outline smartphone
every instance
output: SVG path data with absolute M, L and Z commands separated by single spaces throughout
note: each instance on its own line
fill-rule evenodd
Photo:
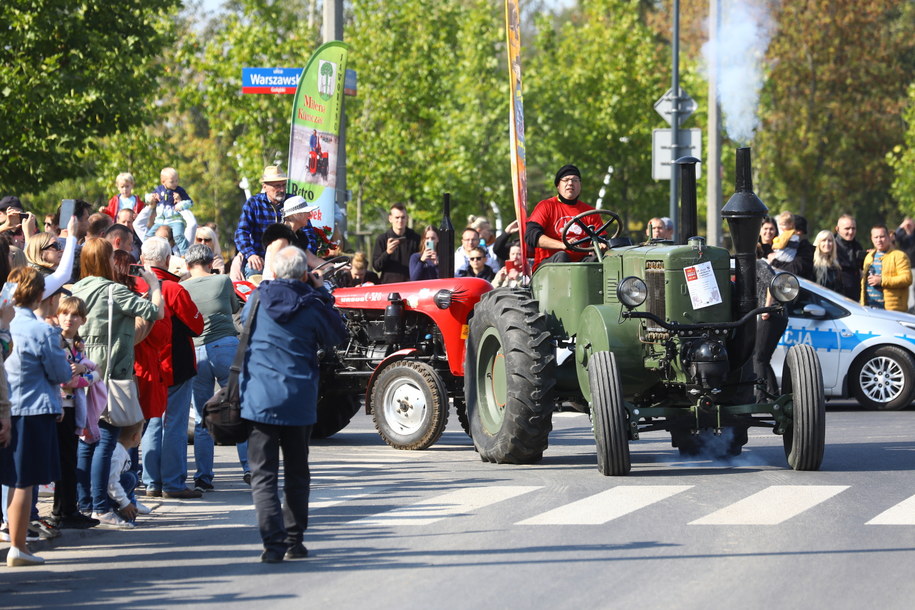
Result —
M 2 291 L 0 291 L 0 307 L 3 307 L 7 305 L 12 303 L 14 294 L 17 287 L 17 283 L 13 282 L 6 282 L 3 286 Z
M 428 239 L 426 240 L 425 241 L 425 248 L 431 250 L 435 250 L 435 241 L 432 239 Z
M 395 239 L 397 241 L 402 241 L 406 239 L 406 236 L 400 236 L 392 238 Z
M 75 204 L 75 199 L 63 199 L 60 208 L 60 215 L 58 223 L 58 227 L 62 230 L 65 230 L 74 212 Z
M 132 264 L 129 266 L 128 275 L 135 277 L 140 277 L 144 269 L 143 265 L 137 264 Z
M 507 260 L 504 265 L 506 272 L 511 272 L 511 271 L 515 270 L 516 267 L 514 261 L 510 260 Z

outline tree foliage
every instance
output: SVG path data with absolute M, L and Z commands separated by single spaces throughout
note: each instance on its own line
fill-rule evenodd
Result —
M 913 43 L 909 28 L 900 27 L 904 14 L 901 0 L 863 0 L 852 3 L 823 0 L 805 0 L 775 3 L 778 30 L 769 47 L 768 58 L 770 67 L 761 109 L 763 123 L 757 137 L 759 192 L 770 206 L 805 214 L 813 227 L 831 228 L 840 214 L 847 211 L 859 216 L 859 224 L 881 220 L 896 221 L 896 206 L 889 196 L 892 174 L 885 160 L 886 153 L 902 142 L 903 125 L 901 112 L 913 74 L 910 59 Z
M 0 135 L 0 184 L 6 192 L 33 191 L 81 173 L 81 157 L 92 148 L 96 138 L 126 130 L 145 119 L 146 101 L 156 95 L 157 81 L 162 68 L 157 59 L 172 42 L 174 33 L 169 19 L 179 0 L 147 0 L 143 3 L 94 0 L 5 0 L 0 6 L 3 39 L 0 45 Z

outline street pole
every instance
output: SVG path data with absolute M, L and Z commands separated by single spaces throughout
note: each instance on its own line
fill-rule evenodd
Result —
M 346 196 L 347 188 L 346 171 L 345 136 L 346 132 L 345 102 L 341 107 L 341 115 L 339 131 L 338 152 L 336 162 L 335 218 L 338 210 L 344 211 L 338 226 L 334 219 L 341 236 L 340 245 L 345 248 L 345 237 L 347 233 Z M 325 0 L 323 11 L 323 42 L 343 41 L 343 0 Z
M 718 47 L 720 20 L 720 0 L 709 0 L 710 47 L 713 55 L 709 58 L 708 125 L 707 182 L 707 244 L 719 247 L 722 243 L 722 223 L 720 214 L 722 193 L 721 188 L 720 119 L 717 89 L 719 54 Z
M 672 61 L 672 90 L 671 135 L 671 168 L 669 216 L 672 220 L 678 218 L 678 172 L 674 170 L 675 162 L 679 157 L 679 138 L 678 134 L 680 93 L 679 80 L 679 0 L 673 0 Z M 675 243 L 679 243 L 680 227 L 675 225 L 674 239 Z

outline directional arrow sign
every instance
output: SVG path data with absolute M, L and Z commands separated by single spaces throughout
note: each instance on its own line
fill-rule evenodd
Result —
M 672 117 L 674 105 L 673 90 L 671 87 L 654 105 L 655 110 L 672 126 Z M 679 106 L 678 127 L 696 110 L 697 104 L 682 88 L 679 88 L 680 96 Z

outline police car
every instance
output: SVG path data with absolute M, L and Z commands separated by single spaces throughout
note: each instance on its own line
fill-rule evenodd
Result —
M 838 398 L 854 397 L 864 407 L 870 410 L 890 410 L 906 408 L 915 398 L 915 316 L 866 307 L 807 280 L 800 280 L 801 288 L 799 299 L 789 305 L 789 322 L 771 362 L 779 381 L 788 347 L 800 343 L 811 345 L 817 352 L 821 365 L 826 396 Z

